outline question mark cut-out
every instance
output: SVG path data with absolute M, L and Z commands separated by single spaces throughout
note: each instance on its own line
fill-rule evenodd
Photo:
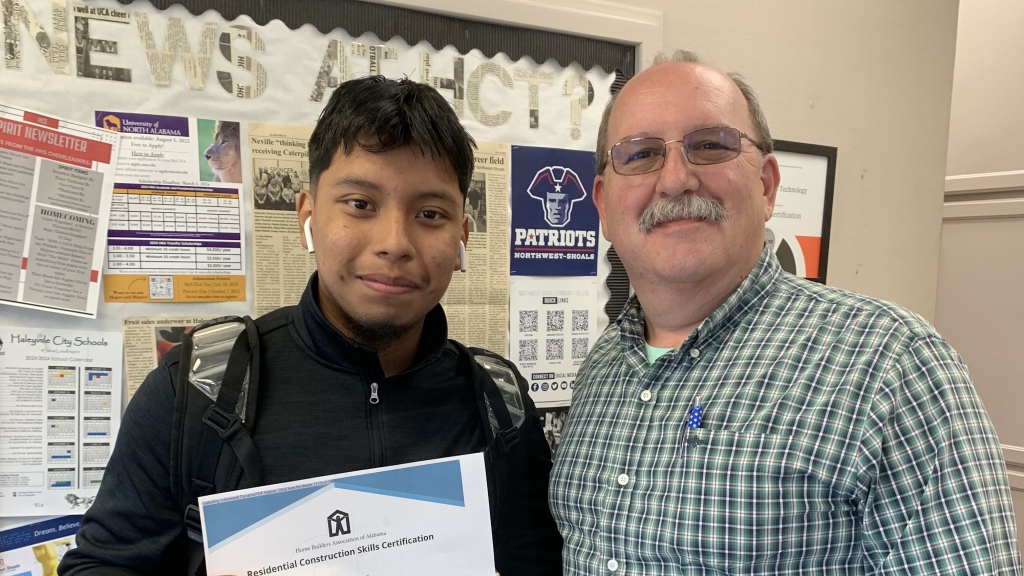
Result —
M 583 88 L 584 93 L 581 97 L 573 98 L 570 102 L 570 123 L 572 127 L 570 131 L 570 135 L 572 139 L 577 140 L 581 138 L 582 132 L 580 128 L 581 124 L 581 113 L 594 101 L 594 90 L 592 85 L 586 77 L 576 74 L 572 74 L 563 82 L 562 93 L 565 96 L 571 96 L 577 87 Z

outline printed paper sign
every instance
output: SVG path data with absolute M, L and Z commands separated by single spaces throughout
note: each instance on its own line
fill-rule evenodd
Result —
M 51 516 L 55 514 L 84 513 L 92 503 L 99 488 L 116 436 L 121 414 L 122 333 L 0 326 L 0 490 L 0 516 Z
M 776 151 L 775 155 L 779 162 L 781 179 L 773 215 L 766 225 L 766 242 L 774 250 L 783 269 L 798 276 L 817 279 L 820 275 L 819 269 L 827 168 L 828 159 L 822 156 Z
M 521 146 L 512 146 L 512 223 L 510 272 L 515 276 L 597 276 L 597 264 L 599 219 L 592 198 L 592 186 L 595 176 L 593 153 L 588 152 Z
M 109 302 L 177 302 L 244 301 L 246 296 L 245 267 L 246 258 L 241 231 L 242 172 L 239 123 L 181 117 L 99 111 L 95 113 L 96 126 L 123 134 L 111 208 L 104 279 L 105 300 Z
M 81 516 L 63 516 L 10 528 L 0 531 L 0 574 L 19 576 L 54 576 L 58 566 L 66 552 L 76 547 L 75 536 L 81 524 Z
M 596 324 L 600 311 L 597 295 L 599 285 L 596 278 L 513 277 L 510 289 L 510 357 L 529 382 L 531 399 L 540 407 L 568 405 L 575 387 L 576 374 L 597 335 Z
M 117 135 L 95 128 L 41 115 L 11 106 L 0 105 L 0 303 L 95 318 L 99 291 L 99 273 L 103 260 L 103 246 L 110 206 L 114 172 L 120 139 Z

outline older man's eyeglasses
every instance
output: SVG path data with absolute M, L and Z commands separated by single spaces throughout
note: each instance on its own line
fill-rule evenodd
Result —
M 689 133 L 679 140 L 666 141 L 660 138 L 652 137 L 637 138 L 617 143 L 608 152 L 614 171 L 621 175 L 638 175 L 657 171 L 663 167 L 667 156 L 667 145 L 681 141 L 683 151 L 690 164 L 705 165 L 722 163 L 740 156 L 743 138 L 749 141 L 763 154 L 768 154 L 764 146 L 735 127 L 716 127 L 702 129 Z

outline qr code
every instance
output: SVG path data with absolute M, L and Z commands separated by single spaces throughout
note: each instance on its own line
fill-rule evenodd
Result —
M 537 340 L 535 339 L 519 340 L 519 361 L 537 361 Z
M 149 275 L 150 293 L 150 299 L 156 300 L 159 299 L 174 299 L 173 280 L 173 276 L 163 276 Z
M 564 339 L 558 338 L 554 339 L 546 339 L 546 361 L 563 360 Z
M 539 315 L 537 310 L 523 310 L 519 312 L 519 332 L 538 332 Z
M 547 332 L 560 332 L 564 330 L 564 311 L 559 310 L 557 311 L 549 310 L 547 313 Z
M 572 331 L 575 332 L 589 331 L 589 310 L 572 310 Z
M 572 338 L 572 359 L 584 359 L 588 351 L 589 339 L 585 337 L 580 338 Z

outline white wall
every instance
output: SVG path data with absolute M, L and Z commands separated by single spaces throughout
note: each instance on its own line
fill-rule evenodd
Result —
M 1019 0 L 961 0 L 960 5 L 957 45 L 946 174 L 953 177 L 947 190 L 951 192 L 969 192 L 975 190 L 1024 189 L 1024 111 L 1021 104 L 1024 91 L 1024 3 Z
M 1004 449 L 1014 495 L 1021 540 L 1024 534 L 1024 428 L 1019 412 L 1024 404 L 1024 374 L 1020 359 L 1024 344 L 1024 301 L 1021 297 L 1024 284 L 1024 109 L 1021 95 L 1024 91 L 1024 4 L 1018 0 L 961 0 L 960 5 L 947 166 L 946 190 L 935 325 L 962 355 L 971 370 L 973 381 L 993 420 Z
M 760 94 L 774 138 L 838 146 L 838 165 L 827 284 L 897 302 L 932 320 L 935 304 L 945 160 L 957 17 L 957 0 L 858 0 L 854 2 L 823 2 L 816 0 L 790 0 L 770 2 L 722 2 L 718 0 L 633 0 L 634 5 L 664 12 L 663 49 L 685 48 L 698 52 L 720 67 L 743 73 Z

